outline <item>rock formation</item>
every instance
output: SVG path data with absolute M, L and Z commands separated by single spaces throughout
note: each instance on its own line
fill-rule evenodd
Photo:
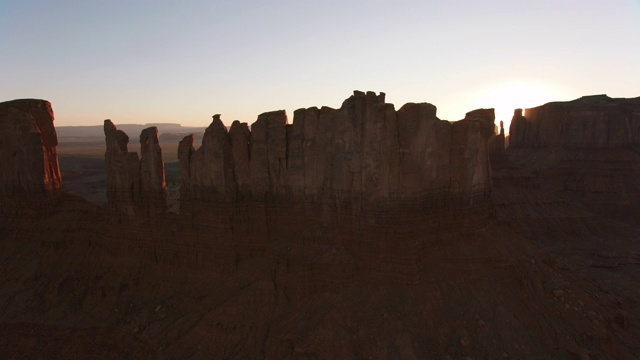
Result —
M 341 255 L 351 258 L 341 275 L 329 275 L 322 281 L 329 284 L 342 283 L 345 278 L 364 277 L 374 281 L 392 281 L 405 284 L 419 282 L 419 269 L 423 264 L 422 256 L 430 241 L 430 234 L 483 228 L 493 216 L 489 204 L 491 184 L 488 140 L 493 134 L 494 109 L 482 109 L 469 112 L 463 120 L 452 123 L 438 119 L 435 106 L 426 103 L 406 104 L 397 112 L 392 104 L 385 103 L 383 94 L 356 92 L 337 109 L 326 107 L 295 110 L 292 125 L 283 110 L 262 113 L 252 126 L 235 121 L 227 132 L 218 114 L 207 129 L 201 147 L 194 149 L 193 136 L 186 136 L 179 144 L 181 183 L 181 225 L 192 230 L 197 238 L 198 229 L 207 228 L 206 236 L 214 238 L 218 257 L 212 263 L 227 272 L 236 271 L 239 263 L 263 253 L 277 241 L 300 239 L 307 245 L 320 246 L 334 245 L 344 249 Z M 465 216 L 464 224 L 458 224 L 457 216 Z M 312 272 L 318 271 L 310 264 L 303 264 Z M 312 235 L 317 230 L 322 236 Z M 193 239 L 198 243 L 205 239 Z
M 206 130 L 202 142 L 202 146 L 196 151 L 193 147 L 193 134 L 186 137 L 179 143 L 179 150 L 180 168 L 184 169 L 182 181 L 182 193 L 186 198 L 221 199 L 225 198 L 228 193 L 235 194 L 235 182 L 233 172 L 231 146 L 228 133 L 219 115 L 215 115 L 211 124 Z M 191 179 L 197 179 L 195 185 Z
M 324 202 L 344 203 L 353 209 L 401 201 L 431 201 L 435 196 L 452 201 L 462 200 L 468 202 L 476 195 L 484 196 L 490 189 L 490 179 L 487 146 L 487 139 L 493 134 L 494 110 L 479 110 L 468 113 L 466 119 L 453 123 L 437 119 L 435 106 L 425 103 L 407 104 L 396 112 L 393 105 L 384 103 L 384 94 L 356 92 L 337 109 L 326 107 L 295 110 L 293 124 L 289 124 L 285 111 L 274 111 L 261 114 L 248 131 L 248 125 L 234 122 L 228 133 L 217 114 L 206 131 L 201 148 L 194 150 L 192 136 L 185 137 L 180 143 L 179 154 L 183 200 L 232 201 L 251 199 L 255 201 L 294 200 L 301 202 Z
M 514 148 L 533 147 L 562 146 L 568 148 L 613 148 L 640 144 L 640 98 L 624 99 L 612 99 L 605 95 L 585 96 L 569 102 L 553 102 L 538 107 L 527 109 L 524 116 L 521 111 L 516 111 L 511 123 L 509 146 Z
M 571 198 L 578 200 L 593 211 L 620 219 L 635 222 L 640 214 L 640 191 L 637 185 L 640 142 L 640 97 L 612 99 L 605 95 L 586 96 L 567 102 L 554 102 L 526 110 L 524 117 L 521 111 L 515 111 L 510 130 L 509 151 L 513 161 L 540 174 L 543 187 L 556 191 L 561 191 Z
M 140 135 L 141 153 L 141 159 L 137 153 L 128 151 L 129 138 L 126 133 L 117 129 L 111 120 L 104 120 L 104 128 L 106 147 L 105 160 L 107 171 L 107 195 L 110 208 L 121 214 L 125 214 L 129 217 L 139 216 L 143 218 L 157 216 L 163 213 L 166 207 L 165 181 L 164 166 L 161 149 L 159 145 L 157 127 L 151 127 L 144 129 Z
M 23 99 L 0 103 L 0 169 L 0 195 L 39 193 L 46 193 L 58 191 L 61 187 L 61 179 L 56 148 L 58 144 L 56 133 L 53 123 L 54 114 L 49 101 L 30 99 Z
M 107 209 L 60 190 L 55 196 L 32 196 L 52 202 L 0 201 L 0 358 L 58 359 L 79 358 L 253 359 L 366 358 L 384 359 L 449 358 L 595 358 L 636 359 L 640 353 L 639 258 L 640 153 L 634 145 L 612 148 L 519 147 L 503 150 L 504 128 L 496 135 L 492 110 L 474 110 L 456 124 L 437 119 L 433 104 L 407 104 L 397 111 L 381 95 L 357 92 L 337 110 L 325 107 L 296 110 L 292 125 L 283 111 L 263 113 L 252 127 L 236 121 L 227 132 L 217 114 L 197 150 L 193 136 L 185 137 L 179 145 L 182 203 L 180 213 L 164 213 L 162 156 L 153 127 L 141 132 L 141 156 L 128 152 L 128 136 L 105 120 L 109 201 Z M 547 132 L 537 132 L 537 144 L 548 144 Z M 611 131 L 612 136 L 634 136 Z
M 141 154 L 140 167 L 140 190 L 142 194 L 159 193 L 164 192 L 166 186 L 165 182 L 164 163 L 162 157 L 162 153 L 158 139 L 158 131 L 156 127 L 150 127 L 143 130 L 140 135 Z
M 496 126 L 496 133 L 491 137 L 490 142 L 490 153 L 492 156 L 495 155 L 500 154 L 504 155 L 505 151 L 505 137 L 504 124 L 502 120 L 500 123 L 499 130 Z

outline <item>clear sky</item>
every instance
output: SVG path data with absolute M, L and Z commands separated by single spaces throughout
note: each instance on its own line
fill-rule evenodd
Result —
M 95 125 L 109 117 L 116 123 L 176 122 L 196 126 L 207 126 L 213 113 L 221 113 L 226 124 L 237 119 L 251 124 L 261 112 L 286 109 L 291 119 L 296 108 L 326 105 L 336 107 L 355 90 L 384 92 L 397 109 L 406 102 L 428 102 L 437 106 L 440 119 L 460 120 L 467 111 L 482 107 L 495 107 L 499 119 L 509 120 L 514 107 L 533 107 L 551 101 L 571 100 L 583 95 L 605 93 L 612 97 L 640 97 L 640 0 L 585 0 L 491 1 L 327 0 L 263 1 L 67 0 L 0 0 L 0 101 L 22 98 L 42 98 L 53 102 L 57 125 Z

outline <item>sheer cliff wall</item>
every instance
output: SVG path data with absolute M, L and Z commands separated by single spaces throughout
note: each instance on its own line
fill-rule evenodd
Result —
M 384 94 L 356 92 L 337 109 L 328 107 L 301 109 L 294 112 L 293 124 L 289 124 L 285 111 L 266 112 L 260 115 L 249 131 L 247 124 L 235 121 L 228 132 L 217 114 L 207 129 L 201 147 L 195 150 L 192 136 L 185 137 L 180 143 L 179 154 L 181 177 L 181 199 L 215 202 L 293 200 L 322 203 L 330 201 L 356 209 L 374 206 L 420 201 L 450 201 L 470 203 L 475 196 L 484 196 L 490 189 L 491 183 L 487 145 L 487 140 L 493 133 L 494 110 L 478 110 L 469 113 L 465 119 L 454 123 L 437 119 L 435 106 L 425 103 L 408 103 L 396 112 L 393 105 L 384 102 Z
M 640 98 L 610 98 L 605 95 L 583 96 L 570 102 L 554 102 L 526 110 L 524 117 L 521 111 L 516 111 L 510 127 L 509 156 L 514 162 L 539 174 L 542 189 L 561 191 L 567 196 L 586 205 L 593 212 L 635 224 L 640 213 L 640 191 L 638 184 L 640 173 Z
M 568 102 L 554 102 L 526 110 L 525 115 L 520 111 L 516 111 L 510 126 L 510 133 L 509 146 L 513 148 L 535 148 L 550 146 L 561 146 L 574 149 L 583 148 L 612 148 L 626 146 L 640 146 L 640 98 L 620 99 L 614 99 L 604 95 L 587 96 Z
M 54 114 L 50 103 L 44 100 L 28 99 L 22 99 L 0 103 L 0 170 L 0 195 L 48 193 L 60 190 L 61 186 L 61 179 L 56 148 L 58 144 L 56 132 L 53 124 Z
M 183 253 L 189 263 L 207 263 L 232 273 L 246 261 L 266 256 L 275 258 L 292 284 L 308 283 L 331 288 L 357 278 L 404 283 L 418 283 L 425 253 L 467 232 L 479 230 L 491 223 L 493 214 L 490 202 L 491 180 L 488 140 L 494 133 L 494 114 L 492 108 L 469 112 L 464 120 L 452 123 L 438 119 L 435 106 L 425 103 L 409 103 L 396 111 L 393 105 L 385 103 L 383 94 L 356 92 L 337 109 L 327 107 L 296 110 L 291 125 L 284 110 L 262 113 L 252 126 L 235 121 L 228 131 L 217 114 L 207 129 L 201 147 L 194 149 L 193 137 L 187 136 L 180 142 L 181 202 L 179 230 L 185 233 L 183 244 L 198 251 L 192 254 Z M 314 291 L 297 285 L 290 290 L 297 292 Z
M 580 177 L 584 167 L 597 176 L 623 173 L 640 162 L 633 148 L 571 152 L 581 163 L 535 172 L 508 162 L 517 154 L 506 154 L 502 166 L 489 173 L 487 151 L 501 154 L 503 137 L 491 135 L 492 110 L 477 110 L 456 124 L 438 120 L 430 104 L 409 104 L 396 111 L 380 95 L 357 93 L 340 110 L 307 108 L 296 112 L 290 126 L 283 112 L 266 113 L 252 128 L 237 122 L 228 133 L 216 116 L 202 148 L 193 150 L 193 139 L 186 139 L 180 152 L 189 156 L 182 169 L 192 186 L 184 188 L 183 210 L 156 222 L 118 222 L 101 207 L 64 192 L 36 199 L 60 198 L 55 204 L 25 203 L 21 194 L 9 205 L 0 196 L 0 309 L 0 358 L 96 358 L 424 358 L 510 357 L 515 358 L 637 358 L 639 333 L 637 254 L 638 216 L 628 226 L 593 214 L 565 197 L 567 192 L 543 191 L 547 182 L 583 187 L 583 181 L 558 181 L 568 173 Z M 109 208 L 119 211 L 132 204 L 132 218 L 145 217 L 144 197 L 164 189 L 160 147 L 153 128 L 143 131 L 141 158 L 127 150 L 128 137 L 106 121 Z M 521 148 L 525 166 L 546 155 L 553 160 L 553 151 Z M 614 162 L 615 168 L 592 166 L 593 154 L 602 154 L 601 164 Z M 23 209 L 48 208 L 25 218 Z M 630 186 L 637 190 L 639 176 L 628 177 Z M 493 176 L 499 180 L 488 194 Z

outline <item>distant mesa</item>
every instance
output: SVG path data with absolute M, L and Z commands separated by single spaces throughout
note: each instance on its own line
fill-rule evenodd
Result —
M 169 142 L 176 142 L 176 143 L 183 139 L 184 137 L 192 134 L 195 136 L 195 140 L 197 141 L 201 141 L 204 134 L 204 130 L 203 132 L 198 132 L 192 133 L 194 132 L 186 133 L 188 132 L 174 133 L 170 133 L 166 132 L 159 135 L 159 140 L 166 143 Z
M 150 123 L 148 124 L 118 124 L 118 129 L 119 129 L 129 134 L 138 134 L 147 127 L 156 127 L 160 135 L 173 134 L 203 133 L 205 128 L 206 127 L 193 127 L 185 126 L 175 123 Z M 62 138 L 85 137 L 100 137 L 104 136 L 103 130 L 103 126 L 99 125 L 91 125 L 89 126 L 60 126 L 56 128 L 59 137 Z

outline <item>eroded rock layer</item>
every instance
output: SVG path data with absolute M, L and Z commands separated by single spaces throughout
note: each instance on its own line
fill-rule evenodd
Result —
M 216 240 L 208 244 L 215 259 L 205 261 L 228 273 L 236 272 L 239 264 L 272 251 L 275 243 L 284 248 L 327 249 L 329 259 L 299 263 L 310 272 L 318 272 L 327 277 L 320 281 L 330 287 L 354 278 L 366 279 L 372 282 L 419 283 L 425 251 L 458 231 L 476 231 L 490 224 L 493 213 L 489 202 L 491 184 L 488 140 L 493 134 L 494 109 L 482 109 L 469 112 L 464 120 L 453 123 L 437 119 L 435 106 L 425 103 L 405 105 L 398 111 L 384 101 L 384 94 L 356 92 L 337 109 L 325 107 L 295 110 L 292 125 L 283 110 L 262 113 L 251 127 L 236 121 L 227 132 L 219 115 L 215 115 L 203 138 L 202 146 L 195 150 L 192 136 L 184 137 L 179 146 L 181 181 L 181 228 L 192 233 L 191 243 L 204 243 L 208 237 Z M 325 272 L 323 261 L 339 261 L 335 272 Z M 206 251 L 199 251 L 197 256 L 204 259 Z
M 640 98 L 612 99 L 605 95 L 583 96 L 571 102 L 553 102 L 526 111 L 523 117 L 522 111 L 516 110 L 510 128 L 509 151 L 510 157 L 514 162 L 540 174 L 542 178 L 541 182 L 547 190 L 559 191 L 589 207 L 592 211 L 636 223 L 640 212 L 640 192 L 637 181 L 640 171 L 638 160 L 640 156 Z
M 228 132 L 217 114 L 206 131 L 201 148 L 194 149 L 192 136 L 185 137 L 180 143 L 179 156 L 182 182 L 181 199 L 223 202 L 245 200 L 269 201 L 292 200 L 315 203 L 333 202 L 355 210 L 400 202 L 420 202 L 440 196 L 446 201 L 469 203 L 473 197 L 486 194 L 491 184 L 486 140 L 493 134 L 494 110 L 479 110 L 469 113 L 465 119 L 454 123 L 437 119 L 435 106 L 425 103 L 405 105 L 397 112 L 392 104 L 384 103 L 384 94 L 356 92 L 337 109 L 326 107 L 295 110 L 293 123 L 289 124 L 285 111 L 274 111 L 261 114 L 249 130 L 247 125 L 235 121 Z
M 53 124 L 54 115 L 50 102 L 43 100 L 24 99 L 0 103 L 0 170 L 0 195 L 10 195 L 32 193 L 47 193 L 60 190 L 61 186 L 61 179 L 56 148 L 58 144 L 56 132 Z
M 612 99 L 605 95 L 585 96 L 569 102 L 554 102 L 526 110 L 525 116 L 520 112 L 516 111 L 510 126 L 510 135 L 509 146 L 513 148 L 559 146 L 563 146 L 567 148 L 613 148 L 632 145 L 636 146 L 640 145 L 640 98 L 620 99 Z
M 129 136 L 119 129 L 109 120 L 104 120 L 104 128 L 106 147 L 105 159 L 107 171 L 107 195 L 110 208 L 129 217 L 152 218 L 162 215 L 166 208 L 166 190 L 164 168 L 161 149 L 158 140 L 158 132 L 156 127 L 150 127 L 143 130 L 140 136 L 141 152 L 141 159 L 137 153 L 128 151 Z
M 595 149 L 522 148 L 503 152 L 500 134 L 489 139 L 492 185 L 485 183 L 486 148 L 473 145 L 489 136 L 491 110 L 474 111 L 456 125 L 435 120 L 435 108 L 427 104 L 410 104 L 395 112 L 376 94 L 357 94 L 340 110 L 310 108 L 297 111 L 293 125 L 286 125 L 286 115 L 280 111 L 263 114 L 251 133 L 247 125 L 235 121 L 227 133 L 216 116 L 203 145 L 195 151 L 191 136 L 180 143 L 181 173 L 193 186 L 184 188 L 184 212 L 166 214 L 162 221 L 114 224 L 112 212 L 63 191 L 54 196 L 31 194 L 0 203 L 0 358 L 59 359 L 78 358 L 255 359 L 367 358 L 384 359 L 455 358 L 528 358 L 637 359 L 640 353 L 639 225 L 632 209 L 637 208 L 640 155 L 635 148 Z M 133 202 L 135 219 L 145 192 L 162 188 L 161 155 L 152 129 L 143 133 L 141 159 L 127 151 L 128 136 L 107 122 L 110 207 Z M 373 119 L 379 105 L 385 109 L 383 124 L 372 128 Z M 630 215 L 619 220 L 610 210 L 623 203 Z M 475 188 L 491 187 L 491 197 Z

